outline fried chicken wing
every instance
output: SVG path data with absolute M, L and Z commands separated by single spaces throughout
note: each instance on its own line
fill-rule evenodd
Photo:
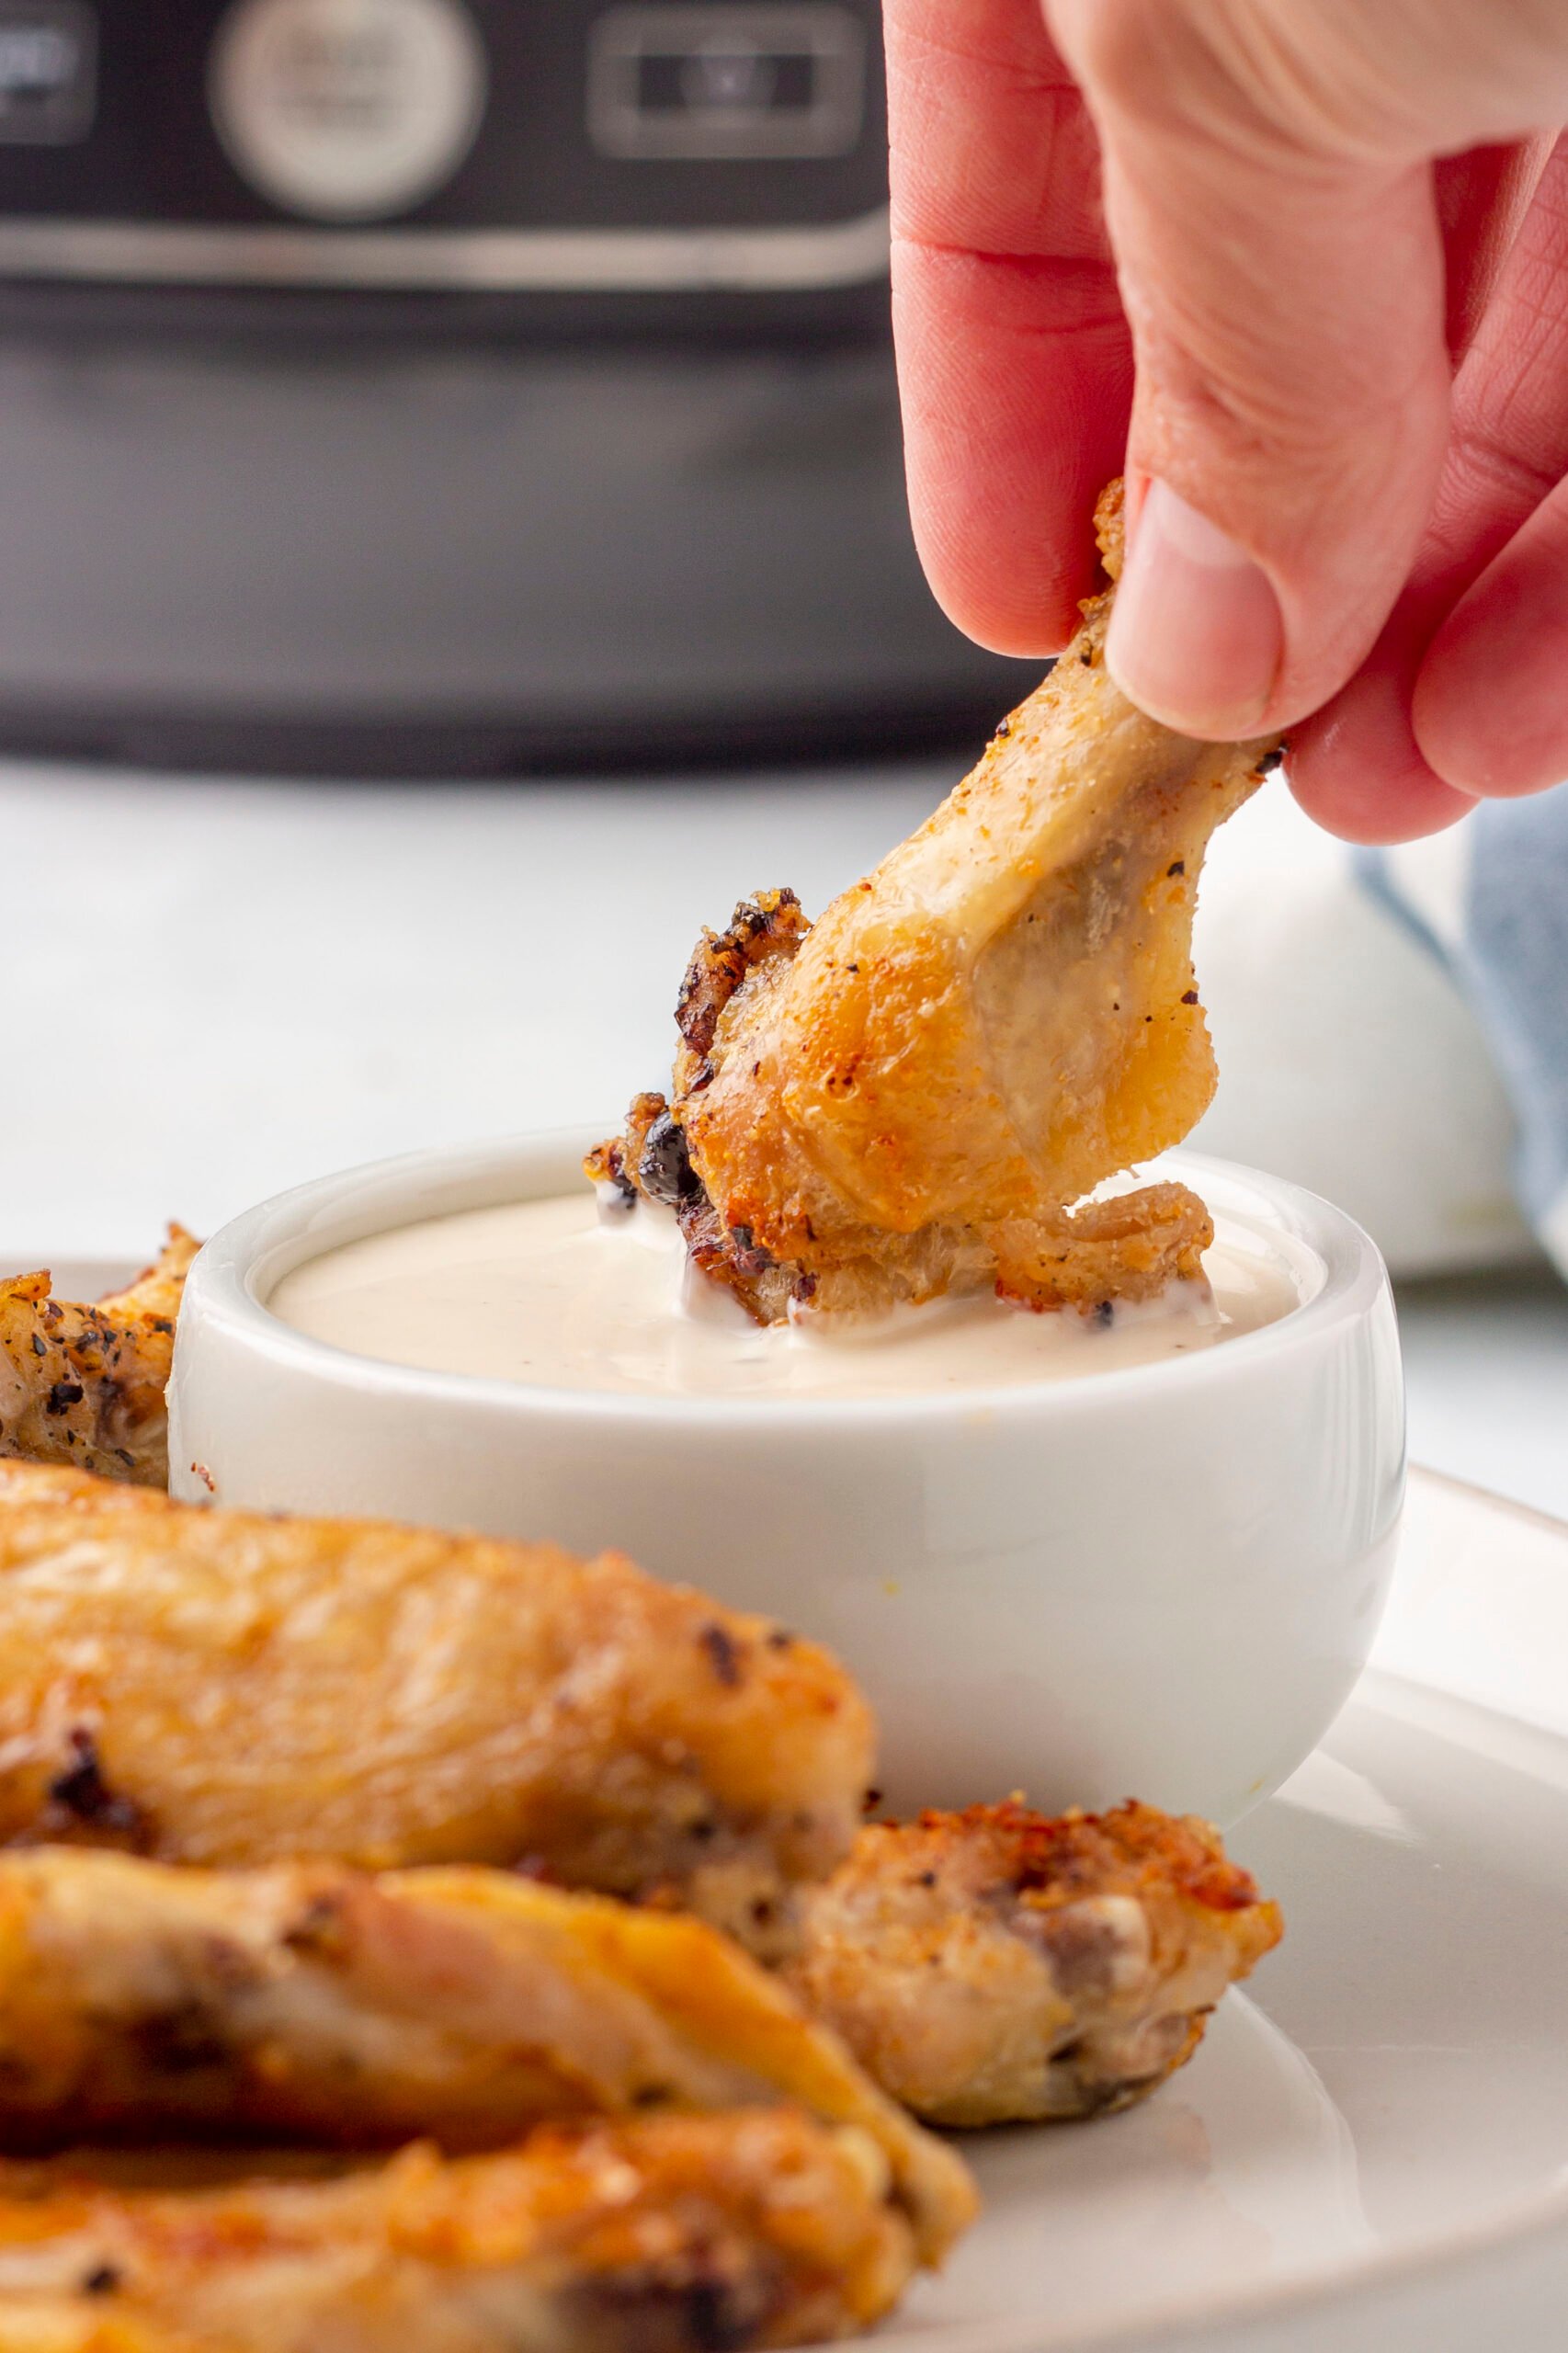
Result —
M 807 1302 L 817 1311 L 859 1313 L 988 1286 L 1037 1309 L 1153 1297 L 1174 1277 L 1196 1277 L 1212 1229 L 1200 1201 L 1170 1183 L 1112 1199 L 1084 1200 L 1108 1179 L 1181 1140 L 1209 1103 L 1215 1068 L 1189 957 L 1196 886 L 1209 835 L 1253 791 L 1272 745 L 1198 744 L 1158 725 L 1122 698 L 1103 660 L 1112 592 L 1086 602 L 1082 630 L 1046 683 L 1001 726 L 979 766 L 920 830 L 808 927 L 789 892 L 742 904 L 728 930 L 700 942 L 676 1010 L 682 1038 L 671 1097 L 639 1097 L 626 1135 L 590 1156 L 588 1174 L 641 1188 L 676 1207 L 693 1258 L 767 1322 Z M 1102 499 L 1098 520 L 1108 573 L 1120 570 L 1120 484 Z
M 619 1553 L 585 1563 L 561 1551 L 358 1520 L 292 1519 L 194 1506 L 65 1472 L 0 1462 L 0 1843 L 59 1841 L 129 1846 L 166 1859 L 224 1867 L 315 1854 L 373 1869 L 445 1860 L 533 1864 L 564 1883 L 686 1903 L 760 1947 L 786 1927 L 790 1887 L 829 1871 L 850 1847 L 872 1764 L 873 1727 L 867 1705 L 846 1673 L 817 1646 L 646 1575 Z
M 909 1825 L 869 1824 L 835 1878 L 806 1898 L 803 1947 L 786 1972 L 808 2008 L 836 2029 L 877 2082 L 928 2121 L 955 2126 L 1081 2116 L 1127 2105 L 1146 2095 L 1189 2057 L 1201 2039 L 1207 2013 L 1281 1938 L 1282 1917 L 1245 1872 L 1229 1861 L 1211 1826 L 1131 1803 L 1099 1817 L 1074 1813 L 1051 1821 L 1014 1802 L 955 1813 L 929 1813 Z
M 161 1256 L 125 1290 L 89 1305 L 56 1301 L 46 1271 L 0 1280 L 0 1456 L 60 1464 L 152 1487 L 167 1485 L 167 1427 L 165 1394 L 185 1275 L 200 1245 L 180 1226 L 173 1224 Z
M 97 2298 L 81 2296 L 67 2300 L 0 2303 L 0 2353 L 235 2353 L 235 2347 L 210 2337 L 198 2341 L 183 2332 L 176 2333 L 161 2325 L 101 2311 Z
M 897 2301 L 915 2260 L 907 2222 L 889 2200 L 886 2170 L 874 2143 L 854 2130 L 829 2131 L 791 2110 L 773 2110 L 545 2130 L 514 2151 L 450 2161 L 425 2143 L 335 2180 L 257 2179 L 210 2189 L 140 2190 L 100 2182 L 83 2167 L 0 2168 L 0 2347 L 51 2353 L 686 2353 L 795 2345 L 845 2336 L 870 2325 Z M 62 2334 L 75 2314 L 84 2334 Z
M 542 2120 L 667 2107 L 712 2110 L 788 2101 L 833 2124 L 857 2124 L 878 2144 L 924 2256 L 936 2259 L 973 2215 L 973 2194 L 961 2164 L 876 2089 L 833 2036 L 805 2017 L 787 1989 L 726 1938 L 699 1921 L 530 1883 L 491 1870 L 430 1870 L 370 1877 L 326 1864 L 223 1874 L 64 1847 L 0 1856 L 0 2145 L 58 2146 L 109 2136 L 241 2132 L 365 2146 L 428 2135 L 456 2150 L 499 2146 Z

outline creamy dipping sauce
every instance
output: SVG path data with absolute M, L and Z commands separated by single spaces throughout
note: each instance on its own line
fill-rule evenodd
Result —
M 1071 1313 L 1035 1313 L 983 1295 L 903 1310 L 867 1324 L 809 1316 L 782 1326 L 758 1327 L 730 1295 L 690 1269 L 672 1214 L 646 1202 L 602 1212 L 587 1187 L 570 1195 L 452 1214 L 369 1237 L 328 1252 L 285 1276 L 269 1297 L 270 1312 L 299 1331 L 361 1357 L 431 1370 L 460 1372 L 561 1389 L 677 1396 L 838 1398 L 920 1394 L 1072 1379 L 1210 1348 L 1278 1320 L 1299 1303 L 1303 1292 L 1283 1250 L 1238 1221 L 1221 1221 L 1205 1263 L 1210 1285 L 1178 1284 L 1155 1302 L 1116 1308 L 1108 1325 Z

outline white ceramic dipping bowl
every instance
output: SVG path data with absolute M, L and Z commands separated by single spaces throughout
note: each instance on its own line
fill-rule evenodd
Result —
M 280 1277 L 323 1251 L 413 1221 L 570 1190 L 588 1137 L 554 1135 L 412 1156 L 313 1182 L 241 1216 L 210 1242 L 192 1269 L 180 1322 L 171 1397 L 175 1493 L 241 1506 L 392 1518 L 560 1542 L 583 1552 L 620 1546 L 662 1577 L 687 1581 L 830 1644 L 863 1681 L 882 1724 L 881 1782 L 893 1805 L 968 1803 L 1020 1789 L 1043 1806 L 1109 1804 L 1129 1794 L 1227 1824 L 1277 1787 L 1322 1737 L 1367 1659 L 1392 1570 L 1403 1488 L 1403 1389 L 1392 1297 L 1376 1248 L 1349 1218 L 1300 1188 L 1225 1164 L 1176 1154 L 1167 1165 L 1293 1270 L 1302 1303 L 1277 1323 L 1204 1351 L 1039 1386 L 863 1400 L 677 1399 L 551 1389 L 374 1363 L 300 1335 L 267 1312 Z

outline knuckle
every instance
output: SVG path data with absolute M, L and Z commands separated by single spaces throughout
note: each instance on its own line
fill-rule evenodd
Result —
M 1361 143 L 1362 114 L 1358 80 L 1345 46 L 1316 40 L 1322 12 L 1276 6 L 1273 0 L 1065 0 L 1060 34 L 1075 70 L 1101 112 L 1144 131 L 1202 139 L 1226 153 L 1280 167 L 1291 158 L 1332 157 Z
M 1078 78 L 1103 106 L 1132 114 L 1169 107 L 1188 63 L 1189 25 L 1184 6 L 1161 6 L 1161 0 L 1068 0 L 1052 13 L 1057 30 Z

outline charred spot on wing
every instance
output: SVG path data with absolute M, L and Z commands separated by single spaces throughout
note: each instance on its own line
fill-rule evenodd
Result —
M 816 1288 L 815 1277 L 778 1258 L 744 1220 L 730 1226 L 715 1208 L 692 1155 L 681 1116 L 684 1104 L 711 1085 L 718 1072 L 711 1054 L 721 1014 L 750 974 L 773 962 L 791 961 L 811 929 L 796 892 L 783 887 L 739 903 L 724 932 L 704 931 L 684 975 L 676 1018 L 689 1061 L 678 1079 L 675 1104 L 659 1093 L 634 1097 L 622 1134 L 594 1148 L 582 1164 L 587 1178 L 629 1199 L 640 1194 L 675 1211 L 689 1258 L 704 1275 L 726 1286 L 758 1322 L 778 1321 L 791 1301 L 808 1302 Z
M 729 1230 L 733 1251 L 733 1263 L 738 1273 L 749 1279 L 771 1272 L 778 1263 L 767 1249 L 755 1242 L 753 1230 L 749 1225 L 738 1224 Z
M 284 1947 L 297 1952 L 327 1959 L 343 1953 L 347 1949 L 347 1925 L 345 1898 L 339 1891 L 322 1890 L 309 1897 L 300 1911 L 282 1929 L 279 1940 Z
M 183 2076 L 226 2065 L 232 2049 L 220 2015 L 210 2005 L 193 1997 L 146 2016 L 134 2023 L 130 2033 L 149 2073 L 158 2076 Z
M 699 1639 L 709 1656 L 718 1680 L 729 1688 L 737 1688 L 743 1680 L 742 1657 L 739 1646 L 724 1626 L 716 1620 L 704 1625 L 699 1631 Z
M 702 1193 L 701 1182 L 692 1165 L 685 1131 L 667 1108 L 652 1122 L 645 1134 L 636 1169 L 640 1188 L 650 1199 L 673 1209 Z
M 639 1195 L 677 1210 L 701 1194 L 700 1182 L 691 1165 L 684 1134 L 664 1095 L 644 1093 L 632 1099 L 623 1133 L 597 1144 L 582 1160 L 583 1173 L 590 1182 L 609 1191 L 613 1200 L 628 1210 L 634 1206 Z
M 69 1760 L 48 1783 L 46 1807 L 40 1825 L 45 1836 L 68 1836 L 73 1829 L 89 1833 L 95 1841 L 141 1845 L 146 1838 L 149 1824 L 142 1807 L 113 1790 L 105 1774 L 95 1733 L 86 1727 L 77 1726 L 68 1735 Z
M 664 2262 L 632 2266 L 572 2288 L 569 2303 L 585 2323 L 583 2340 L 607 2347 L 646 2347 L 646 2353 L 740 2353 L 771 2340 L 777 2297 L 775 2283 L 718 2245 L 672 2253 Z
M 810 928 L 796 893 L 784 887 L 737 904 L 728 927 L 722 933 L 704 930 L 687 969 L 676 1002 L 676 1019 L 682 1039 L 696 1057 L 705 1058 L 713 1044 L 719 1017 L 753 967 L 781 954 L 791 958 Z

